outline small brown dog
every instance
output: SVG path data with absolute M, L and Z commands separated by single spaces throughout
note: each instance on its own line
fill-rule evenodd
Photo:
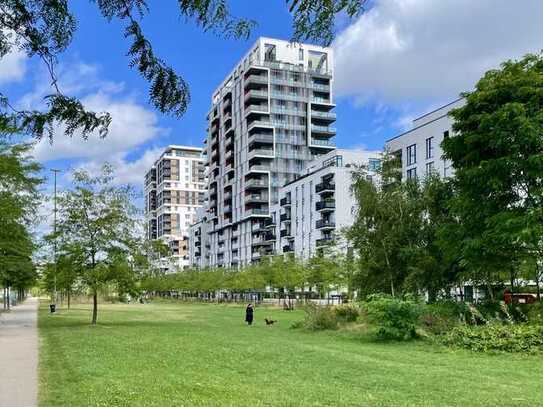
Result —
M 272 325 L 278 321 L 274 320 L 273 320 L 265 318 L 266 325 L 270 326 L 271 325 Z

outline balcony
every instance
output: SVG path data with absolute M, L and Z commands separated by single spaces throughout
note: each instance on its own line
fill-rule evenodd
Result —
M 311 113 L 311 117 L 325 121 L 329 121 L 332 122 L 336 120 L 337 116 L 335 112 L 326 112 L 322 111 L 312 110 Z
M 250 113 L 261 114 L 269 114 L 269 108 L 267 104 L 262 104 L 260 105 L 250 105 L 246 107 L 245 108 L 245 115 L 252 114 Z
M 335 141 L 331 140 L 328 140 L 318 139 L 312 138 L 310 143 L 312 147 L 317 146 L 315 147 L 330 148 L 336 148 Z
M 276 240 L 276 235 L 272 232 L 267 232 L 265 236 L 265 240 L 268 242 L 272 242 Z
M 290 222 L 291 218 L 291 217 L 290 213 L 285 213 L 280 215 L 280 221 L 283 222 Z
M 291 231 L 288 229 L 284 229 L 280 231 L 280 237 L 282 238 L 287 237 L 291 237 L 292 235 Z
M 311 130 L 312 134 L 332 135 L 336 135 L 336 128 L 328 126 L 315 125 L 311 124 Z
M 248 156 L 249 160 L 256 157 L 269 158 L 273 158 L 274 154 L 274 150 L 272 149 L 256 149 L 249 151 Z
M 250 179 L 246 181 L 245 186 L 246 189 L 266 189 L 270 186 L 267 180 L 255 179 Z
M 315 188 L 316 193 L 333 192 L 335 191 L 335 183 L 329 182 L 323 182 L 316 185 Z
M 269 94 L 267 90 L 262 91 L 256 90 L 250 90 L 246 92 L 244 97 L 245 101 L 247 101 L 251 99 L 260 100 L 268 100 Z
M 274 138 L 273 134 L 263 134 L 255 133 L 257 134 L 250 135 L 248 139 L 249 146 L 250 145 L 254 143 L 273 144 L 274 140 Z
M 319 247 L 320 247 L 332 244 L 334 240 L 332 237 L 324 237 L 326 238 L 318 239 L 316 241 L 316 246 Z
M 268 85 L 269 81 L 268 76 L 266 75 L 256 75 L 252 74 L 245 78 L 245 84 L 263 84 Z
M 253 209 L 247 209 L 245 212 L 247 217 L 248 216 L 269 216 L 269 210 L 267 209 L 255 208 L 251 208 Z
M 271 171 L 271 166 L 269 165 L 265 165 L 257 164 L 259 165 L 254 165 L 250 166 L 249 171 L 250 172 L 267 172 Z
M 276 224 L 273 218 L 270 218 L 265 221 L 265 227 L 268 228 L 273 228 L 277 225 Z
M 333 211 L 335 208 L 335 199 L 328 199 L 330 200 L 325 200 L 316 202 L 316 210 L 325 212 L 326 211 Z
M 289 197 L 285 197 L 280 200 L 280 206 L 290 206 L 291 204 L 291 198 Z
M 294 249 L 293 245 L 289 245 L 291 244 L 283 246 L 282 251 L 283 249 L 283 253 L 293 252 L 294 250 Z
M 334 229 L 335 227 L 335 221 L 327 219 L 320 219 L 322 220 L 317 220 L 316 225 L 316 229 Z
M 245 202 L 246 204 L 253 203 L 268 203 L 270 198 L 266 195 L 256 194 L 250 194 L 245 196 Z

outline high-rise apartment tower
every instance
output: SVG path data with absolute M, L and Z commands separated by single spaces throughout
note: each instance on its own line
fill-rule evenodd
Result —
M 214 93 L 208 119 L 208 132 L 203 153 L 207 156 L 209 197 L 204 217 L 198 221 L 207 222 L 208 235 L 204 240 L 208 246 L 205 259 L 199 259 L 199 264 L 207 266 L 232 266 L 249 263 L 261 255 L 262 249 L 260 233 L 253 226 L 270 217 L 270 207 L 278 202 L 278 192 L 280 187 L 301 175 L 310 161 L 334 149 L 335 130 L 331 125 L 335 121 L 332 72 L 333 58 L 331 49 L 266 38 L 260 38 Z

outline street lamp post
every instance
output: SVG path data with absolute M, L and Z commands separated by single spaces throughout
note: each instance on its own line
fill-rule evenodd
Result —
M 62 170 L 56 169 L 51 169 L 54 175 L 54 219 L 53 226 L 54 232 L 53 236 L 54 236 L 53 246 L 54 268 L 54 283 L 53 302 L 54 308 L 56 308 L 57 298 L 57 238 L 56 234 L 57 212 L 57 174 Z M 54 312 L 52 307 L 51 311 Z

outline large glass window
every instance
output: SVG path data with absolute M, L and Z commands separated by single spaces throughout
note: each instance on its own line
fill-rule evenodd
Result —
M 431 137 L 426 139 L 426 159 L 430 159 L 433 158 L 434 154 L 434 137 Z
M 416 144 L 414 144 L 407 147 L 407 164 L 408 166 L 416 163 L 417 162 L 416 151 Z
M 407 170 L 407 179 L 412 180 L 417 178 L 417 173 L 416 168 L 412 168 L 412 169 Z

